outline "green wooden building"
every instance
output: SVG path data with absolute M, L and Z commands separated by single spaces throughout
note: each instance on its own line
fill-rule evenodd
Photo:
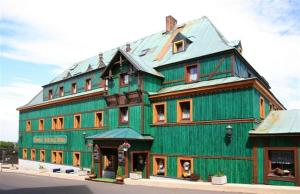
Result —
M 227 41 L 206 16 L 205 17 L 179 25 L 172 16 L 167 16 L 165 30 L 100 54 L 74 64 L 48 84 L 27 104 L 19 108 L 20 114 L 19 126 L 20 168 L 38 168 L 42 165 L 49 169 L 53 168 L 70 169 L 93 168 L 98 177 L 114 178 L 119 165 L 127 178 L 133 172 L 145 178 L 152 176 L 161 176 L 177 178 L 188 178 L 197 174 L 206 182 L 211 176 L 221 171 L 227 175 L 229 183 L 250 183 L 290 185 L 299 185 L 299 137 L 296 132 L 289 136 L 267 138 L 268 134 L 260 135 L 255 128 L 272 111 L 285 109 L 272 93 L 268 83 L 246 60 L 242 54 L 242 46 L 240 41 Z M 288 162 L 290 164 L 273 165 Z

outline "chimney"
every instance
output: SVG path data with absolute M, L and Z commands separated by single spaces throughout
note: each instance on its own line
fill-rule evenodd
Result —
M 177 23 L 177 20 L 172 16 L 170 15 L 166 17 L 166 32 L 171 32 L 175 27 Z
M 131 51 L 130 44 L 131 43 L 126 43 L 126 50 L 125 48 L 126 52 L 130 52 Z
M 103 53 L 99 53 L 98 55 L 99 61 L 99 67 L 101 67 L 105 65 L 103 59 Z

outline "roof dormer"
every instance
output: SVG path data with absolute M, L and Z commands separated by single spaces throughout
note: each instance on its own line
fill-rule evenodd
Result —
M 179 32 L 178 32 L 174 38 L 172 42 L 173 46 L 172 47 L 173 54 L 180 53 L 180 52 L 184 52 L 187 48 L 192 42 L 192 41 Z

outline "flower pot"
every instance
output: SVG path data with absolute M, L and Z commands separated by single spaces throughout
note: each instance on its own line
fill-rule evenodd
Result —
M 131 172 L 129 175 L 130 178 L 135 180 L 142 179 L 142 172 Z
M 96 174 L 89 174 L 89 178 L 93 179 L 96 178 Z
M 116 182 L 120 184 L 123 184 L 124 182 L 124 178 L 121 176 L 117 176 L 116 178 Z
M 227 177 L 225 176 L 219 176 L 221 177 L 217 176 L 212 176 L 212 184 L 217 185 L 222 185 L 227 183 Z

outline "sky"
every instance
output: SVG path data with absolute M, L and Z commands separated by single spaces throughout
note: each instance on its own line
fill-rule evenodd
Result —
M 33 98 L 42 88 L 41 86 L 46 84 L 57 75 L 74 63 L 102 52 L 119 46 L 165 29 L 165 16 L 170 15 L 176 18 L 179 24 L 205 16 L 209 18 L 228 40 L 242 40 L 243 55 L 247 60 L 261 75 L 265 77 L 272 87 L 272 91 L 287 109 L 300 109 L 300 45 L 300 0 L 266 0 L 262 1 L 254 0 L 184 0 L 154 0 L 148 1 L 132 0 L 128 1 L 116 0 L 103 1 L 95 0 L 35 0 L 0 0 L 0 140 L 17 141 L 18 135 L 18 112 L 16 108 L 25 104 Z

